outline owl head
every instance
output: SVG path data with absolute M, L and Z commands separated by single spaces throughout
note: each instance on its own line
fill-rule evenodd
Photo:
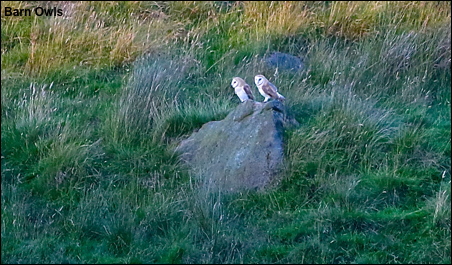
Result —
M 231 85 L 234 89 L 235 88 L 239 86 L 244 86 L 246 83 L 242 78 L 238 77 L 234 77 L 232 80 Z
M 258 86 L 260 86 L 266 83 L 267 82 L 269 81 L 264 77 L 266 76 L 260 75 L 256 75 L 255 78 L 255 84 Z

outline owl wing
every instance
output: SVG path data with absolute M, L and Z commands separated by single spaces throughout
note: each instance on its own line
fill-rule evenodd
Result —
M 246 83 L 243 87 L 244 91 L 245 91 L 249 98 L 249 99 L 254 100 L 254 96 L 249 85 L 247 84 Z
M 272 98 L 277 99 L 280 97 L 277 94 L 277 90 L 275 86 L 269 82 L 266 82 L 268 83 L 262 85 L 262 91 L 271 97 Z

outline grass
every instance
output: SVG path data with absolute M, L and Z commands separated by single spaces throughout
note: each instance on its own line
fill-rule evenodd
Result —
M 64 17 L 2 17 L 2 105 L 2 211 L 2 263 L 450 263 L 450 136 L 450 2 L 245 2 L 235 1 L 213 2 L 178 1 L 174 2 L 57 2 L 2 1 L 2 5 L 16 8 L 55 7 L 63 9 Z M 246 192 L 236 194 L 213 193 L 203 189 L 172 150 L 179 142 L 207 122 L 224 118 L 239 102 L 229 85 L 232 76 L 241 76 L 251 84 L 256 73 L 265 74 L 287 99 L 286 105 L 290 115 L 301 124 L 287 128 L 284 135 L 285 162 L 280 184 L 264 193 Z M 290 53 L 304 59 L 305 69 L 298 73 L 268 68 L 262 62 L 262 57 L 274 51 Z

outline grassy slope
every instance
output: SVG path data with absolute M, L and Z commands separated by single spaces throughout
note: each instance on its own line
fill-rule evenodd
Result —
M 67 17 L 2 17 L 2 263 L 329 263 L 450 263 L 450 79 L 450 3 L 424 2 L 136 2 L 92 2 L 72 3 L 3 1 L 1 5 L 22 8 L 59 5 Z M 206 122 L 224 117 L 239 102 L 228 85 L 232 76 L 242 76 L 250 83 L 256 73 L 263 73 L 279 87 L 293 116 L 301 123 L 300 127 L 287 130 L 285 136 L 286 169 L 278 187 L 265 193 L 248 193 L 233 195 L 209 194 L 196 189 L 196 182 L 171 151 L 178 141 Z M 278 75 L 261 65 L 261 55 L 276 50 L 306 57 L 307 71 L 295 74 L 281 71 Z

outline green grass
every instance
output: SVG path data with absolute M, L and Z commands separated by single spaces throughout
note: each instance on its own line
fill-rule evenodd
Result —
M 64 2 L 2 1 L 2 5 L 16 8 L 55 7 L 63 9 L 65 17 L 2 17 L 1 141 L 2 189 L 2 263 L 451 263 L 450 161 L 451 150 L 450 2 L 200 2 L 188 1 L 166 2 Z M 179 142 L 207 122 L 224 118 L 240 102 L 229 85 L 232 77 L 240 76 L 252 84 L 257 73 L 266 75 L 287 99 L 288 112 L 300 125 L 286 128 L 284 135 L 285 162 L 279 185 L 265 192 L 245 192 L 237 194 L 214 193 L 203 189 L 173 151 Z M 290 53 L 304 58 L 306 67 L 303 72 L 276 71 L 263 65 L 261 57 L 273 51 Z

